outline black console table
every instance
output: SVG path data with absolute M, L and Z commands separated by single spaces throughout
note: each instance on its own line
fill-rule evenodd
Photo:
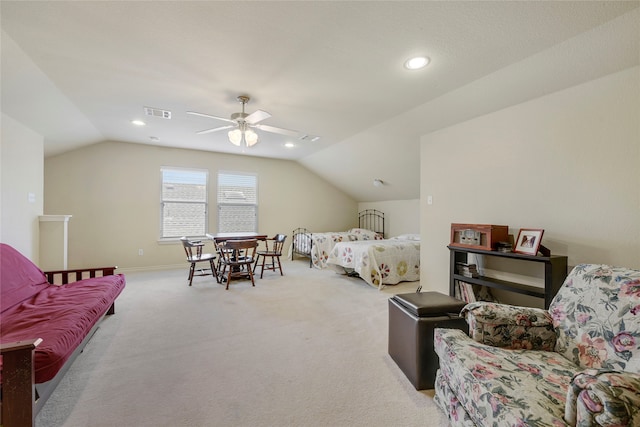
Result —
M 544 299 L 544 307 L 548 308 L 551 301 L 562 285 L 567 275 L 567 256 L 552 255 L 548 256 L 535 256 L 516 253 L 508 253 L 478 249 L 466 248 L 458 246 L 448 246 L 450 253 L 450 277 L 449 292 L 450 296 L 455 296 L 455 281 L 461 281 L 475 285 L 481 285 Z M 459 274 L 456 269 L 456 262 L 467 263 L 467 257 L 469 253 L 502 258 L 542 263 L 544 264 L 544 288 L 482 276 L 474 278 Z

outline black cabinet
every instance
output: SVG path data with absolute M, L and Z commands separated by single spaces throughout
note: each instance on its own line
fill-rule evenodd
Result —
M 449 292 L 451 296 L 455 295 L 455 281 L 461 281 L 475 285 L 480 285 L 536 297 L 544 299 L 544 307 L 548 308 L 551 301 L 562 285 L 567 275 L 567 256 L 552 255 L 548 256 L 536 256 L 513 253 L 506 253 L 479 249 L 465 248 L 457 246 L 448 246 L 450 253 L 450 279 Z M 494 257 L 540 263 L 544 263 L 544 288 L 520 283 L 496 279 L 483 276 L 473 278 L 458 274 L 455 264 L 459 262 L 466 263 L 468 253 Z

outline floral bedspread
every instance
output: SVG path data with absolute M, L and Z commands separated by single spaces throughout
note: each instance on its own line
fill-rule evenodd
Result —
M 337 232 L 315 233 L 312 234 L 313 243 L 311 249 L 311 257 L 313 266 L 321 269 L 326 268 L 329 256 L 335 245 L 341 242 L 348 242 L 366 240 L 378 240 L 383 239 L 379 234 L 369 230 L 358 228 L 354 228 L 344 232 Z
M 355 272 L 364 280 L 371 285 L 380 289 L 384 285 L 396 284 L 405 281 L 416 281 L 420 279 L 420 242 L 416 240 L 392 239 L 385 240 L 337 242 L 327 258 L 327 266 L 342 274 Z

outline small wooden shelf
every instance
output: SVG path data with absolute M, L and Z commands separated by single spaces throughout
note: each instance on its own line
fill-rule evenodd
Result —
M 534 286 L 517 283 L 483 276 L 472 278 L 454 273 L 454 280 L 459 280 L 471 284 L 482 285 L 513 292 L 532 296 L 541 298 L 545 298 L 545 292 L 543 288 Z
M 465 248 L 449 245 L 450 255 L 450 285 L 449 292 L 452 297 L 455 292 L 455 281 L 462 281 L 476 285 L 480 285 L 544 299 L 545 308 L 548 308 L 551 301 L 562 285 L 567 275 L 567 256 L 554 255 L 548 256 L 536 256 L 514 253 L 508 253 L 471 248 Z M 468 253 L 531 262 L 543 263 L 545 268 L 544 277 L 544 287 L 534 286 L 482 276 L 473 278 L 458 274 L 456 270 L 456 262 L 467 262 Z

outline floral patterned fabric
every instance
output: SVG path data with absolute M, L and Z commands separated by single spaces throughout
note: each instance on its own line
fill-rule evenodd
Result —
M 470 336 L 476 341 L 493 346 L 514 349 L 543 350 L 549 351 L 554 349 L 556 338 L 550 314 L 545 310 L 534 308 L 513 306 L 494 303 L 485 303 L 480 302 L 468 304 L 461 313 L 466 316 L 469 327 Z
M 583 369 L 591 368 L 640 372 L 640 271 L 601 265 L 581 265 L 575 266 L 549 307 L 558 336 L 556 351 L 572 361 Z
M 323 269 L 327 266 L 327 262 L 329 255 L 335 244 L 344 241 L 350 241 L 352 238 L 350 232 L 332 232 L 330 233 L 313 233 L 312 236 L 313 243 L 311 249 L 311 257 L 312 263 L 315 268 Z
M 449 417 L 451 422 L 451 426 L 462 427 L 475 427 L 476 425 L 471 419 L 469 415 L 449 386 L 447 380 L 444 376 L 441 369 L 439 370 L 436 376 L 434 388 L 436 389 L 436 393 L 433 398 Z
M 379 289 L 386 285 L 396 284 L 403 281 L 415 281 L 420 280 L 420 241 L 411 240 L 390 239 L 383 240 L 344 242 L 336 243 L 327 260 L 327 266 L 342 274 L 354 271 L 367 283 Z
M 436 382 L 436 402 L 448 415 L 453 426 L 484 425 L 501 426 L 640 426 L 640 271 L 601 265 L 578 265 L 571 272 L 550 306 L 549 311 L 487 303 L 468 304 L 463 310 L 469 322 L 472 336 L 480 342 L 475 341 L 458 330 L 435 329 L 435 349 L 441 360 Z
M 472 422 L 478 426 L 562 426 L 566 425 L 563 419 L 567 391 L 571 380 L 575 372 L 575 365 L 555 352 L 531 350 L 515 350 L 493 347 L 473 341 L 461 331 L 450 329 L 435 329 L 435 349 L 440 359 L 440 367 L 439 374 L 451 390 Z M 436 387 L 436 401 L 446 413 L 449 409 L 449 403 Z M 466 425 L 450 419 L 453 426 Z M 457 415 L 458 419 L 465 419 L 458 411 Z
M 584 426 L 602 425 L 611 426 L 640 426 L 640 375 L 626 372 L 622 374 L 614 371 L 600 371 L 591 369 L 579 373 L 575 376 L 568 392 L 565 418 L 571 425 Z M 617 410 L 616 406 L 624 404 L 627 410 Z
M 326 268 L 328 259 L 331 252 L 335 245 L 340 242 L 347 242 L 365 240 L 378 240 L 383 239 L 381 235 L 373 231 L 360 228 L 355 228 L 345 232 L 312 233 L 312 238 L 311 257 L 313 266 L 320 269 Z

